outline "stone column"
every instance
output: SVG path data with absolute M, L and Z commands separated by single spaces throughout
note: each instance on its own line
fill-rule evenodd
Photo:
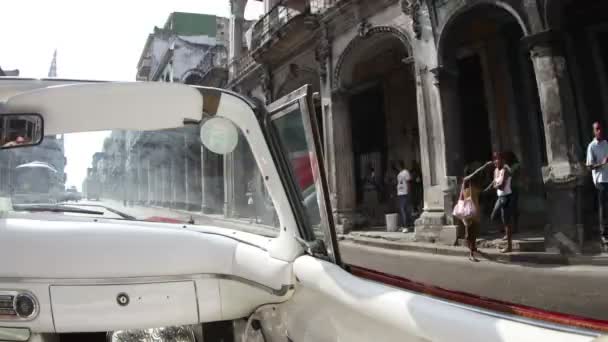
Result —
M 140 151 L 138 158 L 139 167 L 138 171 L 140 172 L 139 177 L 140 182 L 139 183 L 139 191 L 138 204 L 141 205 L 147 203 L 148 197 L 148 172 L 146 168 L 147 166 L 146 160 L 143 156 L 143 152 Z
M 155 189 L 154 188 L 155 198 L 155 205 L 160 206 L 162 206 L 163 199 L 162 184 L 162 175 L 161 177 L 162 164 L 159 164 L 154 166 Z
M 222 186 L 222 180 L 224 175 L 219 172 L 221 165 L 218 164 L 223 162 L 221 156 L 213 153 L 205 149 L 201 149 L 201 159 L 202 167 L 201 165 L 202 177 L 202 209 L 203 213 L 217 213 L 223 211 L 223 198 L 219 198 L 219 187 Z
M 174 150 L 174 154 L 171 156 L 170 173 L 169 171 L 170 177 L 170 182 L 171 208 L 176 208 L 177 198 L 177 192 L 176 194 L 177 184 L 178 180 L 176 176 L 176 160 L 175 160 L 177 157 Z
M 201 172 L 201 211 L 204 213 L 210 213 L 212 207 L 210 189 L 210 185 L 207 178 L 209 173 L 207 169 L 209 166 L 208 156 L 209 152 L 205 148 L 201 148 L 201 168 L 200 166 Z
M 577 119 L 574 114 L 573 96 L 565 60 L 559 39 L 552 32 L 546 32 L 524 39 L 531 45 L 531 55 L 536 75 L 545 131 L 548 164 L 543 170 L 543 179 L 547 193 L 548 208 L 547 223 L 545 230 L 545 243 L 547 250 L 568 253 L 580 253 L 583 241 L 583 186 L 585 174 L 584 167 L 575 155 L 578 145 Z
M 195 130 L 186 130 L 184 137 L 185 149 L 186 156 L 185 157 L 185 176 L 186 200 L 186 209 L 193 211 L 200 211 L 202 198 L 200 182 L 200 169 L 201 165 L 200 160 L 200 146 L 197 146 L 198 143 L 195 134 Z
M 153 190 L 154 188 L 153 182 L 154 180 L 152 168 L 152 164 L 150 159 L 148 156 L 147 161 L 147 178 L 147 195 L 146 204 L 149 205 L 153 204 L 154 200 Z
M 418 120 L 420 139 L 421 168 L 424 192 L 424 202 L 423 213 L 415 223 L 416 239 L 430 239 L 451 245 L 456 239 L 456 229 L 451 213 L 455 201 L 456 177 L 461 171 L 462 159 L 461 128 L 459 124 L 460 104 L 458 100 L 457 75 L 451 68 L 432 66 L 421 60 L 416 60 L 416 65 L 413 71 L 416 75 Z M 428 52 L 434 55 L 435 51 L 429 42 L 419 43 Z M 449 114 L 444 110 L 449 108 Z
M 190 171 L 191 163 L 189 159 L 189 140 L 188 131 L 186 130 L 183 135 L 183 155 L 184 187 L 184 200 L 185 208 L 187 211 L 190 201 L 191 197 L 190 190 L 191 185 L 190 184 L 191 179 Z
M 417 67 L 416 71 L 418 112 L 418 121 L 420 136 L 420 145 L 421 165 L 424 193 L 424 206 L 422 215 L 415 223 L 417 232 L 427 229 L 437 230 L 446 225 L 452 225 L 451 215 L 450 217 L 454 183 L 454 177 L 447 177 L 448 174 L 457 175 L 457 163 L 461 159 L 460 128 L 457 117 L 459 113 L 457 99 L 456 76 L 447 70 L 438 68 L 429 70 L 428 67 Z M 449 105 L 450 113 L 449 117 L 442 113 L 442 107 L 441 94 Z M 443 127 L 450 127 L 446 132 Z M 450 156 L 446 161 L 446 154 Z M 450 146 L 445 146 L 448 141 Z
M 223 161 L 224 159 L 224 207 L 223 211 L 225 217 L 232 217 L 234 213 L 235 205 L 234 180 L 235 157 L 234 152 L 224 156 Z
M 243 47 L 243 33 L 244 13 L 247 2 L 247 0 L 230 0 L 231 13 L 230 18 L 230 25 L 229 38 L 230 42 L 229 51 L 229 57 L 230 65 L 229 70 L 231 80 L 236 73 L 237 62 L 241 56 L 241 52 Z
M 354 224 L 356 205 L 354 158 L 352 139 L 351 119 L 347 101 L 347 94 L 339 91 L 334 91 L 331 97 L 330 109 L 327 113 L 328 117 L 326 122 L 330 124 L 327 128 L 327 156 L 328 164 L 332 165 L 330 173 L 328 176 L 330 185 L 330 197 L 332 204 L 332 209 L 337 231 L 343 234 L 349 233 L 352 229 Z
M 187 161 L 185 157 L 184 147 L 181 143 L 178 147 L 176 152 L 175 169 L 174 175 L 175 179 L 174 186 L 175 184 L 175 194 L 176 208 L 182 209 L 186 209 L 186 199 L 187 195 L 186 186 L 186 176 L 187 178 L 186 169 L 186 165 Z M 180 138 L 179 142 L 183 143 L 183 134 Z

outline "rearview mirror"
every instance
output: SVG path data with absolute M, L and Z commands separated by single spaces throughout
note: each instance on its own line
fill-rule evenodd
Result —
M 38 114 L 0 114 L 0 148 L 4 149 L 37 145 L 41 143 L 43 138 L 43 118 Z
M 211 151 L 217 154 L 224 155 L 233 152 L 237 145 L 239 132 L 234 123 L 228 119 L 220 117 L 214 117 L 208 119 L 201 124 L 200 131 L 200 138 L 203 145 Z

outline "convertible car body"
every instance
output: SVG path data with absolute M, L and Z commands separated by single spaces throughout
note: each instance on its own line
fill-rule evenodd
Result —
M 2 79 L 0 83 L 0 115 L 36 113 L 42 117 L 44 136 L 110 130 L 159 131 L 187 126 L 202 127 L 212 119 L 221 119 L 226 133 L 207 145 L 217 152 L 231 145 L 232 125 L 240 132 L 238 137 L 248 144 L 279 222 L 276 239 L 211 224 L 168 223 L 78 215 L 59 215 L 48 208 L 37 211 L 15 211 L 9 197 L 0 202 L 0 340 L 27 341 L 88 340 L 183 341 L 477 341 L 591 341 L 601 335 L 600 330 L 508 314 L 400 288 L 393 283 L 369 280 L 351 272 L 341 261 L 328 193 L 317 124 L 312 110 L 310 88 L 305 87 L 266 107 L 226 90 L 165 83 L 121 83 L 62 80 Z M 1 151 L 25 150 L 36 146 L 25 146 Z M 297 136 L 304 137 L 299 145 L 290 140 Z M 57 211 L 76 209 L 52 207 Z

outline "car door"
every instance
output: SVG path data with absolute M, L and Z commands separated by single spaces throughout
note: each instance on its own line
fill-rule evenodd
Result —
M 459 302 L 457 297 L 442 297 L 426 288 L 396 277 L 358 267 L 350 267 L 342 262 L 339 243 L 333 221 L 319 128 L 312 104 L 311 86 L 305 86 L 268 106 L 268 118 L 265 127 L 271 137 L 272 146 L 282 157 L 278 162 L 300 223 L 300 241 L 306 248 L 307 254 L 296 259 L 293 266 L 296 282 L 294 295 L 289 301 L 269 308 L 261 308 L 257 313 L 267 337 L 277 333 L 273 327 L 281 326 L 290 341 L 463 341 L 591 341 L 598 333 L 583 329 L 574 329 L 565 325 L 549 323 Z M 272 315 L 265 315 L 263 310 L 271 310 Z M 277 309 L 281 314 L 273 314 Z

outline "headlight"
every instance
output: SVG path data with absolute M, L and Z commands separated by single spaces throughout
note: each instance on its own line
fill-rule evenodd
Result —
M 149 329 L 123 330 L 121 331 L 109 332 L 107 336 L 107 341 L 110 342 L 196 342 L 196 339 L 192 330 L 188 327 L 184 326 L 178 327 L 168 327 Z

